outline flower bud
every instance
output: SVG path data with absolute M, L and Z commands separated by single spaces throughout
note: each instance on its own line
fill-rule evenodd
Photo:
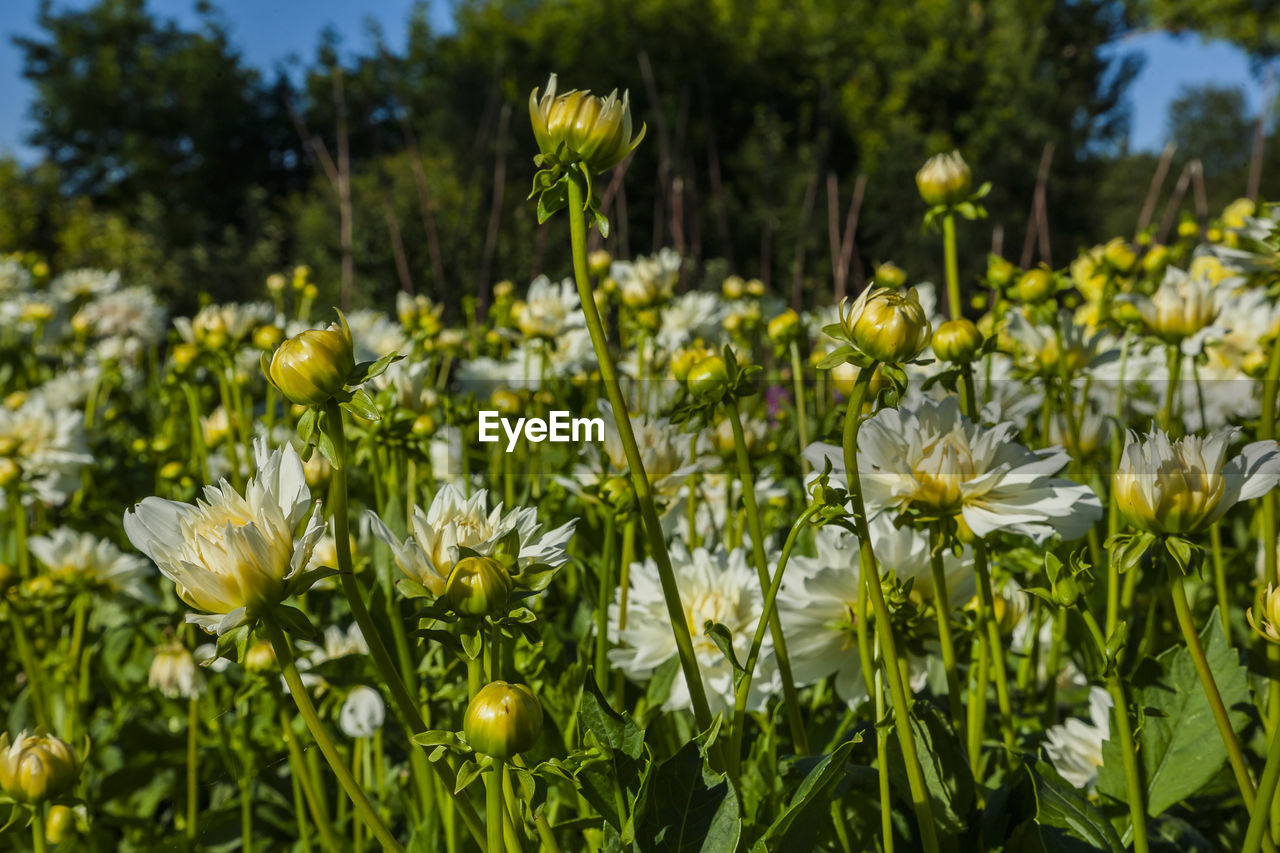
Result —
M 498 613 L 506 606 L 512 589 L 512 581 L 509 573 L 499 561 L 486 557 L 466 557 L 456 563 L 447 580 L 444 593 L 445 601 L 459 614 L 470 616 L 482 616 Z
M 688 389 L 693 396 L 706 399 L 718 399 L 727 389 L 728 382 L 727 365 L 722 357 L 713 355 L 698 362 L 688 371 L 686 382 Z
M 1056 289 L 1056 283 L 1053 275 L 1049 270 L 1042 268 L 1036 268 L 1025 272 L 1020 278 L 1016 287 L 1016 294 L 1018 299 L 1025 303 L 1032 304 L 1041 302 L 1049 298 Z
M 0 489 L 10 488 L 21 476 L 21 468 L 15 460 L 9 457 L 0 457 Z
M 690 347 L 678 350 L 671 356 L 670 363 L 671 370 L 675 379 L 682 383 L 686 382 L 691 369 L 696 364 L 705 358 L 713 354 L 707 347 L 696 344 Z
M 284 339 L 284 331 L 273 325 L 264 325 L 255 330 L 252 336 L 252 343 L 255 348 L 265 351 L 271 351 L 280 345 Z
M 274 294 L 283 292 L 287 284 L 285 277 L 281 274 L 275 273 L 268 276 L 266 280 L 266 287 L 268 291 Z
M 1103 258 L 1109 267 L 1116 273 L 1123 275 L 1129 273 L 1137 263 L 1137 256 L 1126 240 L 1118 237 L 1108 242 L 1103 249 Z
M 1250 625 L 1261 638 L 1273 643 L 1280 644 L 1280 590 L 1269 583 L 1266 588 L 1259 591 L 1256 607 L 1249 608 L 1246 612 L 1246 618 Z M 1255 608 L 1258 613 L 1255 617 Z
M 801 326 L 799 316 L 792 308 L 787 310 L 770 320 L 767 326 L 767 332 L 771 341 L 778 347 L 785 347 L 798 338 Z
M 69 832 L 74 831 L 75 819 L 73 811 L 65 805 L 57 804 L 50 808 L 47 815 L 45 830 L 47 842 L 54 847 L 60 844 L 67 838 Z
M 995 288 L 1002 290 L 1013 281 L 1018 269 L 1013 263 L 992 253 L 988 258 L 987 283 Z
M 1245 227 L 1247 218 L 1254 216 L 1256 212 L 1256 203 L 1248 198 L 1238 198 L 1225 207 L 1222 214 L 1222 222 L 1227 228 L 1240 229 Z
M 730 275 L 723 280 L 722 285 L 722 295 L 727 299 L 740 299 L 745 295 L 746 289 L 746 283 L 740 276 L 734 275 Z
M 877 265 L 874 276 L 874 281 L 878 285 L 892 289 L 899 289 L 907 283 L 907 273 L 891 261 Z
M 430 436 L 435 433 L 437 426 L 436 420 L 429 414 L 424 414 L 417 417 L 414 421 L 411 427 L 411 431 L 414 436 L 421 438 Z
M 490 395 L 490 402 L 503 416 L 511 416 L 519 413 L 523 405 L 519 394 L 509 389 L 497 389 Z
M 0 789 L 19 802 L 35 804 L 57 798 L 69 792 L 76 782 L 80 769 L 75 753 L 67 743 L 51 735 L 27 735 L 24 730 L 11 744 L 7 733 L 0 733 Z
M 261 674 L 273 672 L 278 668 L 274 650 L 269 641 L 259 639 L 247 648 L 242 666 L 249 672 L 255 674 Z
M 514 295 L 515 287 L 513 282 L 509 280 L 504 280 L 495 284 L 493 290 L 494 299 L 496 303 L 503 303 L 511 301 Z
M 1168 248 L 1162 245 L 1156 245 L 1151 247 L 1143 257 L 1141 264 L 1143 271 L 1149 275 L 1156 276 L 1161 274 L 1170 261 L 1170 254 Z
M 968 197 L 972 180 L 970 169 L 957 150 L 947 154 L 940 154 L 930 158 L 916 174 L 916 183 L 922 198 L 929 205 L 952 205 L 963 201 Z
M 322 330 L 307 330 L 285 341 L 275 352 L 266 371 L 269 379 L 291 402 L 308 406 L 320 406 L 342 391 L 355 366 L 352 336 L 345 317 L 338 311 L 339 321 Z
M 632 139 L 632 120 L 629 105 L 629 94 L 625 92 L 620 101 L 615 90 L 606 98 L 595 97 L 585 90 L 576 90 L 557 95 L 557 75 L 551 74 L 545 94 L 539 100 L 537 88 L 531 93 L 529 105 L 532 125 L 535 137 L 542 153 L 568 163 L 580 162 L 593 173 L 600 173 L 616 166 L 639 144 L 645 134 L 645 127 Z
M 931 327 L 914 288 L 902 292 L 876 287 L 868 287 L 849 307 L 848 312 L 841 306 L 841 321 L 847 335 L 862 352 L 879 361 L 896 364 L 909 361 L 918 355 L 930 341 Z
M 175 345 L 171 351 L 171 362 L 174 368 L 179 371 L 184 371 L 190 367 L 197 359 L 199 355 L 199 349 L 193 344 L 186 342 Z
M 604 481 L 600 486 L 600 495 L 608 503 L 615 508 L 625 508 L 634 503 L 634 489 L 629 478 L 621 476 L 613 476 Z
M 611 254 L 607 250 L 599 249 L 590 253 L 588 257 L 588 269 L 590 274 L 598 278 L 608 273 L 610 269 L 613 259 Z
M 1189 219 L 1185 219 L 1180 221 L 1177 227 L 1177 233 L 1180 238 L 1185 239 L 1193 239 L 1199 236 L 1200 232 L 1200 228 L 1196 221 Z
M 1080 592 L 1078 584 L 1073 577 L 1064 575 L 1058 579 L 1057 583 L 1053 587 L 1053 595 L 1058 604 L 1064 607 L 1070 607 L 1074 606 L 1079 597 Z
M 1241 362 L 1241 369 L 1246 375 L 1256 379 L 1263 378 L 1268 370 L 1270 357 L 1267 352 L 1261 349 L 1254 349 L 1244 356 Z
M 754 278 L 747 281 L 745 287 L 747 295 L 756 298 L 762 298 L 765 294 L 766 289 L 762 280 Z
M 983 341 L 983 337 L 974 323 L 964 318 L 944 322 L 934 333 L 932 343 L 934 352 L 941 360 L 957 364 L 970 363 Z
M 506 760 L 529 749 L 536 743 L 542 729 L 543 713 L 540 704 L 531 689 L 525 685 L 495 681 L 480 689 L 468 704 L 464 720 L 464 732 L 471 747 L 480 753 L 501 760 Z

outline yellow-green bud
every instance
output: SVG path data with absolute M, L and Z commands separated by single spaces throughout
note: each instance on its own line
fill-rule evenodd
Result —
M 420 437 L 427 437 L 435 433 L 437 426 L 436 420 L 429 414 L 424 414 L 417 417 L 414 421 L 411 428 L 413 435 Z
M 270 380 L 290 402 L 308 406 L 322 405 L 342 390 L 355 367 L 352 336 L 344 315 L 338 311 L 339 321 L 322 330 L 307 330 L 285 341 L 275 352 L 266 373 Z
M 515 288 L 513 282 L 509 280 L 503 280 L 494 285 L 493 290 L 495 301 L 500 303 L 510 301 L 513 297 Z
M 1067 576 L 1059 578 L 1053 589 L 1053 595 L 1058 604 L 1064 607 L 1070 607 L 1074 605 L 1078 599 L 1080 591 L 1077 583 L 1073 577 Z
M 709 349 L 700 345 L 695 345 L 690 347 L 678 350 L 673 354 L 670 360 L 670 365 L 674 378 L 681 383 L 686 382 L 691 369 L 695 364 L 713 354 Z
M 767 332 L 770 339 L 774 344 L 780 347 L 786 346 L 798 338 L 800 330 L 800 317 L 792 308 L 787 310 L 770 320 L 767 326 Z
M 730 275 L 723 280 L 722 285 L 722 295 L 727 299 L 739 299 L 743 297 L 746 291 L 746 283 L 740 276 L 734 275 Z
M 171 361 L 175 369 L 179 371 L 184 371 L 188 368 L 195 362 L 199 355 L 199 348 L 193 344 L 186 342 L 175 345 L 171 351 Z
M 1170 260 L 1168 247 L 1162 245 L 1155 245 L 1150 248 L 1142 259 L 1142 268 L 1145 273 L 1154 277 L 1160 274 L 1168 264 Z
M 728 382 L 727 365 L 722 357 L 714 355 L 697 362 L 689 369 L 686 380 L 687 388 L 693 396 L 701 398 L 710 398 L 722 393 L 727 387 Z
M 588 257 L 588 269 L 591 275 L 598 277 L 605 275 L 609 271 L 613 259 L 611 254 L 607 250 L 599 249 L 590 253 Z
M 762 298 L 765 294 L 765 285 L 759 278 L 754 278 L 747 281 L 745 286 L 747 295 L 756 298 Z
M 1026 303 L 1037 303 L 1048 299 L 1056 289 L 1056 283 L 1053 275 L 1049 270 L 1042 268 L 1029 270 L 1022 275 L 1017 284 L 1017 298 Z
M 68 806 L 57 804 L 50 807 L 46 820 L 45 830 L 47 842 L 53 846 L 59 845 L 67 838 L 69 831 L 74 830 L 75 820 L 73 811 Z
M 1134 267 L 1137 261 L 1137 256 L 1126 240 L 1118 237 L 1108 242 L 1103 249 L 1103 258 L 1112 270 L 1121 275 L 1129 273 Z
M 600 493 L 602 498 L 615 508 L 620 508 L 628 505 L 634 500 L 634 491 L 629 478 L 620 476 L 613 476 L 604 481 L 600 487 Z
M 529 105 L 533 131 L 541 152 L 568 162 L 580 162 L 592 172 L 599 173 L 616 166 L 639 144 L 645 134 L 645 126 L 633 140 L 629 96 L 625 91 L 620 101 L 615 90 L 606 98 L 595 97 L 585 90 L 557 94 L 557 77 L 551 74 L 545 94 L 539 100 L 537 88 L 531 93 Z
M 972 180 L 970 168 L 957 150 L 947 154 L 940 154 L 930 158 L 916 174 L 916 183 L 922 198 L 928 205 L 955 204 L 963 201 L 968 197 Z
M 14 484 L 21 476 L 21 471 L 20 467 L 16 461 L 9 457 L 0 457 L 0 488 L 7 488 Z
M 1223 232 L 1221 228 L 1214 227 L 1207 230 L 1206 237 L 1207 242 L 1215 244 L 1223 242 Z
M 1266 641 L 1273 643 L 1280 644 L 1280 591 L 1269 583 L 1266 588 L 1259 590 L 1256 608 L 1250 608 L 1246 612 L 1247 621 L 1257 634 Z
M 281 274 L 275 273 L 268 276 L 266 280 L 266 287 L 269 292 L 274 293 L 278 293 L 283 292 L 287 284 L 285 277 Z
M 23 391 L 15 391 L 5 396 L 3 403 L 5 409 L 16 410 L 26 403 L 28 396 L 27 392 Z
M 273 648 L 267 640 L 258 640 L 246 649 L 243 665 L 248 672 L 255 674 L 261 674 L 274 671 L 277 667 L 276 657 Z
M 158 474 L 159 479 L 163 481 L 172 481 L 178 479 L 183 474 L 183 467 L 181 462 L 175 461 L 171 461 L 162 466 Z
M 497 389 L 490 395 L 490 402 L 502 415 L 507 416 L 518 414 L 522 408 L 522 402 L 518 393 L 508 389 Z
M 920 303 L 916 290 L 911 288 L 904 292 L 869 286 L 846 310 L 842 304 L 840 311 L 842 324 L 847 335 L 862 352 L 879 361 L 896 364 L 909 361 L 917 356 L 930 341 L 931 325 Z
M 992 287 L 1003 290 L 1013 281 L 1018 269 L 1013 263 L 992 253 L 988 260 L 987 281 Z
M 501 760 L 506 760 L 531 748 L 537 741 L 542 728 L 543 714 L 539 701 L 530 688 L 525 685 L 495 681 L 480 689 L 469 703 L 464 719 L 464 732 L 470 745 L 476 752 Z
M 893 262 L 889 261 L 878 265 L 875 271 L 874 278 L 875 284 L 892 289 L 899 289 L 907 283 L 907 273 Z
M 1247 375 L 1253 378 L 1261 378 L 1265 376 L 1269 363 L 1270 357 L 1266 351 L 1259 349 L 1254 349 L 1244 356 L 1241 362 L 1241 370 Z
M 70 791 L 79 774 L 80 768 L 75 753 L 67 743 L 52 735 L 28 735 L 24 731 L 11 743 L 7 733 L 0 733 L 0 789 L 19 802 L 35 804 L 57 798 Z
M 496 560 L 486 557 L 466 557 L 456 563 L 447 579 L 444 594 L 445 601 L 460 615 L 481 616 L 497 613 L 506 606 L 512 590 L 512 582 L 509 572 Z
M 264 325 L 255 330 L 252 337 L 253 347 L 265 351 L 271 351 L 282 343 L 284 339 L 284 331 L 273 325 Z
M 1246 198 L 1238 198 L 1225 207 L 1222 214 L 1222 222 L 1227 228 L 1238 229 L 1244 228 L 1246 218 L 1254 216 L 1256 212 L 1256 204 L 1253 200 Z
M 964 317 L 942 323 L 934 333 L 932 343 L 934 352 L 940 360 L 958 364 L 971 362 L 983 341 L 982 335 L 974 323 Z
M 1196 221 L 1189 219 L 1185 219 L 1180 221 L 1177 227 L 1177 233 L 1180 238 L 1187 239 L 1192 239 L 1199 236 L 1200 232 L 1200 228 Z

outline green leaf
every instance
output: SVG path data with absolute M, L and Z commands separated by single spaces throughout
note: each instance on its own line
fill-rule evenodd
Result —
M 736 849 L 741 831 L 741 819 L 736 795 L 729 783 L 704 773 L 702 754 L 695 743 L 685 744 L 674 756 L 658 765 L 648 776 L 637 807 L 636 849 L 658 853 L 731 853 Z
M 304 444 L 309 444 L 316 427 L 318 418 L 318 410 L 314 408 L 307 408 L 299 419 L 297 426 L 297 433 Z
M 816 368 L 822 370 L 827 370 L 851 361 L 856 356 L 857 352 L 852 346 L 845 345 L 838 348 L 823 358 L 817 363 Z
M 733 645 L 732 633 L 724 624 L 707 620 L 704 625 L 704 632 L 716 645 L 732 666 L 735 672 L 745 672 L 745 669 L 737 659 Z
M 464 790 L 476 780 L 480 776 L 484 769 L 482 765 L 474 761 L 466 761 L 458 769 L 456 784 L 454 793 L 458 793 Z
M 365 389 L 361 388 L 353 393 L 351 400 L 341 404 L 343 408 L 367 421 L 376 421 L 381 419 L 380 413 L 372 398 Z
M 852 739 L 824 757 L 807 775 L 792 797 L 788 805 L 769 827 L 752 848 L 753 853 L 765 853 L 769 851 L 806 850 L 817 849 L 817 832 L 829 822 L 829 806 L 846 776 L 846 767 L 849 756 L 857 741 Z
M 317 434 L 316 447 L 335 470 L 341 470 L 342 466 L 336 447 L 331 437 L 326 432 L 322 431 Z
M 1064 780 L 1051 765 L 1039 760 L 1034 766 L 1026 768 L 1034 785 L 1037 808 L 1036 822 L 1041 826 L 1061 830 L 1071 838 L 1089 845 L 1089 849 L 1124 853 L 1124 847 L 1115 830 L 1099 810 L 1071 785 Z M 1079 847 L 1074 845 L 1044 843 L 1052 839 L 1045 839 L 1042 845 L 1049 850 L 1070 850 Z
M 299 609 L 290 605 L 280 604 L 272 612 L 272 617 L 278 621 L 280 627 L 290 634 L 309 640 L 315 638 L 317 632 L 307 616 Z
M 585 677 L 580 712 L 580 723 L 584 730 L 593 732 L 603 744 L 634 759 L 640 759 L 643 749 L 644 733 L 632 719 L 613 710 L 598 688 L 593 671 L 588 670 Z
M 444 746 L 450 749 L 461 751 L 465 751 L 469 748 L 465 741 L 455 732 L 443 730 L 431 730 L 415 734 L 412 739 L 416 743 L 424 747 L 439 746 Z
M 1144 721 L 1137 734 L 1142 773 L 1147 785 L 1147 812 L 1154 817 L 1198 792 L 1220 771 L 1226 760 L 1226 751 L 1190 654 L 1184 646 L 1178 645 L 1154 659 L 1145 660 L 1133 675 L 1130 702 L 1144 710 Z M 1246 672 L 1226 638 L 1216 609 L 1208 618 L 1200 639 L 1235 732 L 1241 732 L 1249 718 L 1241 708 L 1251 700 Z M 1122 754 L 1116 738 L 1103 743 L 1103 765 L 1099 768 L 1098 791 L 1123 802 L 1127 800 Z
M 921 766 L 932 805 L 932 809 L 939 831 L 958 836 L 967 826 L 967 814 L 974 801 L 974 784 L 966 756 L 960 745 L 960 740 L 945 717 L 935 708 L 924 703 L 914 703 L 911 722 Z M 898 737 L 890 738 L 890 774 L 899 790 L 908 790 L 909 786 Z

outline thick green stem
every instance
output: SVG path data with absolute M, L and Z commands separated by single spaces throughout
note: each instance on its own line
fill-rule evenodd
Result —
M 1106 678 L 1107 689 L 1114 703 L 1114 715 L 1126 781 L 1129 809 L 1134 835 L 1134 853 L 1147 853 L 1148 847 L 1144 790 L 1139 772 L 1136 749 L 1128 711 L 1128 702 L 1123 683 L 1115 666 L 1109 666 Z M 1100 654 L 1105 658 L 1107 654 L 1107 643 L 1095 618 L 1089 610 L 1082 607 L 1081 613 Z
M 342 788 L 347 795 L 360 818 L 364 821 L 384 849 L 400 853 L 404 849 L 379 818 L 374 808 L 351 775 L 318 715 L 295 664 L 292 649 L 286 636 L 274 622 L 268 619 L 263 621 L 263 627 L 274 650 L 286 683 L 299 712 Z
M 1277 566 L 1277 543 L 1280 533 L 1277 517 L 1278 496 L 1276 490 L 1270 490 L 1261 497 L 1261 540 L 1263 544 L 1263 580 L 1270 585 L 1280 584 L 1280 573 Z M 1274 440 L 1276 436 L 1276 419 L 1277 397 L 1280 384 L 1280 341 L 1274 341 L 1267 372 L 1263 380 L 1258 440 Z M 1267 728 L 1274 738 L 1280 726 L 1280 645 L 1266 643 L 1266 655 L 1271 676 L 1268 689 Z
M 1167 352 L 1168 376 L 1168 382 L 1165 401 L 1161 416 L 1161 427 L 1175 438 L 1174 431 L 1177 398 L 1179 389 L 1182 363 L 1182 354 L 1180 348 L 1175 345 L 1170 345 Z
M 396 665 L 381 637 L 365 604 L 354 570 L 350 546 L 347 489 L 346 443 L 342 411 L 338 403 L 332 399 L 326 405 L 327 425 L 337 458 L 330 486 L 330 497 L 335 525 L 335 538 L 340 582 L 354 619 L 360 628 L 383 681 L 412 735 L 428 731 L 418 706 L 402 680 Z M 456 775 L 444 761 L 430 763 L 454 801 L 454 806 L 478 844 L 483 842 L 484 826 L 465 795 L 456 791 Z
M 1195 627 L 1183 585 L 1183 579 L 1176 566 L 1169 566 L 1170 591 L 1179 625 L 1226 749 L 1233 774 L 1247 808 L 1252 809 L 1255 801 L 1255 789 L 1228 714 Z
M 1270 739 L 1268 754 L 1258 789 L 1256 805 L 1250 812 L 1250 818 L 1242 853 L 1256 853 L 1264 842 L 1269 820 L 1270 806 L 1274 802 L 1280 777 L 1280 733 L 1273 732 Z
M 801 473 L 802 477 L 808 474 L 809 466 L 804 456 L 804 451 L 808 445 L 807 406 L 803 368 L 798 342 L 792 339 L 788 346 L 791 364 L 797 422 L 797 435 Z
M 337 853 L 341 849 L 333 833 L 323 801 L 323 791 L 317 791 L 312 777 L 306 765 L 298 740 L 291 723 L 282 707 L 280 713 L 280 724 L 285 736 L 291 767 L 291 771 L 298 781 L 312 821 L 321 835 L 321 842 L 327 850 Z M 298 815 L 299 821 L 303 822 L 307 819 L 302 815 Z
M 752 540 L 752 550 L 758 578 L 762 590 L 772 589 L 764 545 L 764 532 L 754 488 L 754 481 L 739 410 L 736 400 L 729 399 L 726 406 L 734 438 L 735 452 L 748 526 Z M 790 661 L 779 615 L 775 611 L 768 615 L 768 623 L 783 689 L 785 709 L 796 754 L 807 754 L 809 749 Z
M 959 677 L 950 624 L 950 607 L 944 563 L 941 550 L 943 543 L 935 528 L 931 549 L 931 566 L 934 585 L 933 600 L 939 634 L 939 641 L 946 677 L 949 707 L 957 735 L 961 742 L 965 742 L 964 727 L 964 715 Z
M 494 758 L 491 771 L 486 777 L 486 805 L 487 849 L 488 853 L 504 853 L 503 821 L 503 814 L 505 806 L 502 779 L 503 761 Z
M 568 206 L 574 273 L 582 309 L 609 401 L 612 407 L 649 544 L 649 551 L 656 564 L 682 669 L 690 695 L 690 701 L 698 727 L 704 731 L 711 726 L 713 720 L 691 638 L 689 626 L 650 485 L 632 428 L 628 409 L 622 394 L 588 274 L 586 255 L 585 201 L 582 187 L 574 174 L 568 178 Z M 723 767 L 718 745 L 712 745 L 712 765 Z
M 876 365 L 870 365 L 859 372 L 846 414 L 846 419 L 854 419 L 852 427 L 846 425 L 843 452 L 849 491 L 852 502 L 855 527 L 859 540 L 860 570 L 864 584 L 869 592 L 875 615 L 876 630 L 880 640 L 885 672 L 889 685 L 897 732 L 902 752 L 922 844 L 927 853 L 937 853 L 938 844 L 928 791 L 916 750 L 909 704 L 901 672 L 887 604 L 884 597 L 872 544 L 857 463 L 857 439 L 862 403 Z
M 792 526 L 783 548 L 776 571 L 770 582 L 763 604 L 761 613 L 744 666 L 744 671 L 735 692 L 735 701 L 729 757 L 731 778 L 738 779 L 741 767 L 741 749 L 747 704 L 754 672 L 763 643 L 765 631 L 776 611 L 776 599 L 781 586 L 784 572 L 799 535 L 810 518 L 822 509 L 821 505 L 814 505 L 807 508 Z
M 44 804 L 41 804 L 36 807 L 34 816 L 32 820 L 32 825 L 33 847 L 34 853 L 46 853 L 47 847 L 45 833 L 46 829 L 45 826 L 47 810 Z
M 950 319 L 960 319 L 963 315 L 963 307 L 961 303 L 954 213 L 948 210 L 943 219 L 944 251 L 948 306 Z
M 1231 633 L 1229 613 L 1230 600 L 1227 585 L 1225 562 L 1223 556 L 1220 522 L 1214 522 L 1210 527 L 1211 549 L 1215 588 L 1219 612 L 1225 636 L 1230 643 Z
M 604 535 L 602 571 L 599 576 L 599 589 L 595 617 L 595 654 L 594 663 L 596 683 L 602 694 L 607 690 L 609 671 L 608 652 L 609 648 L 608 627 L 608 612 L 616 587 L 616 564 L 618 559 L 616 537 L 616 514 L 606 511 L 604 520 L 605 528 Z

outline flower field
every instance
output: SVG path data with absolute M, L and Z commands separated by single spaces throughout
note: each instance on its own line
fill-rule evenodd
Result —
M 1064 268 L 1023 268 L 992 254 L 980 280 L 960 280 L 956 234 L 982 218 L 989 184 L 956 153 L 935 156 L 916 173 L 921 215 L 948 273 L 941 282 L 912 281 L 892 263 L 848 297 L 790 307 L 760 282 L 732 276 L 690 288 L 674 248 L 624 261 L 588 244 L 608 232 L 599 187 L 645 138 L 626 98 L 563 90 L 554 78 L 529 99 L 538 170 L 529 203 L 572 250 L 572 271 L 496 286 L 487 311 L 453 319 L 427 297 L 401 293 L 393 311 L 323 307 L 306 266 L 270 277 L 257 300 L 211 304 L 176 318 L 154 292 L 103 269 L 54 270 L 32 253 L 0 260 L 0 545 L 0 850 L 521 851 L 1275 851 L 1280 835 L 1280 611 L 1277 407 L 1280 389 L 1280 210 L 1242 198 L 1202 227 L 1187 221 L 1162 245 L 1148 231 L 1085 249 Z

